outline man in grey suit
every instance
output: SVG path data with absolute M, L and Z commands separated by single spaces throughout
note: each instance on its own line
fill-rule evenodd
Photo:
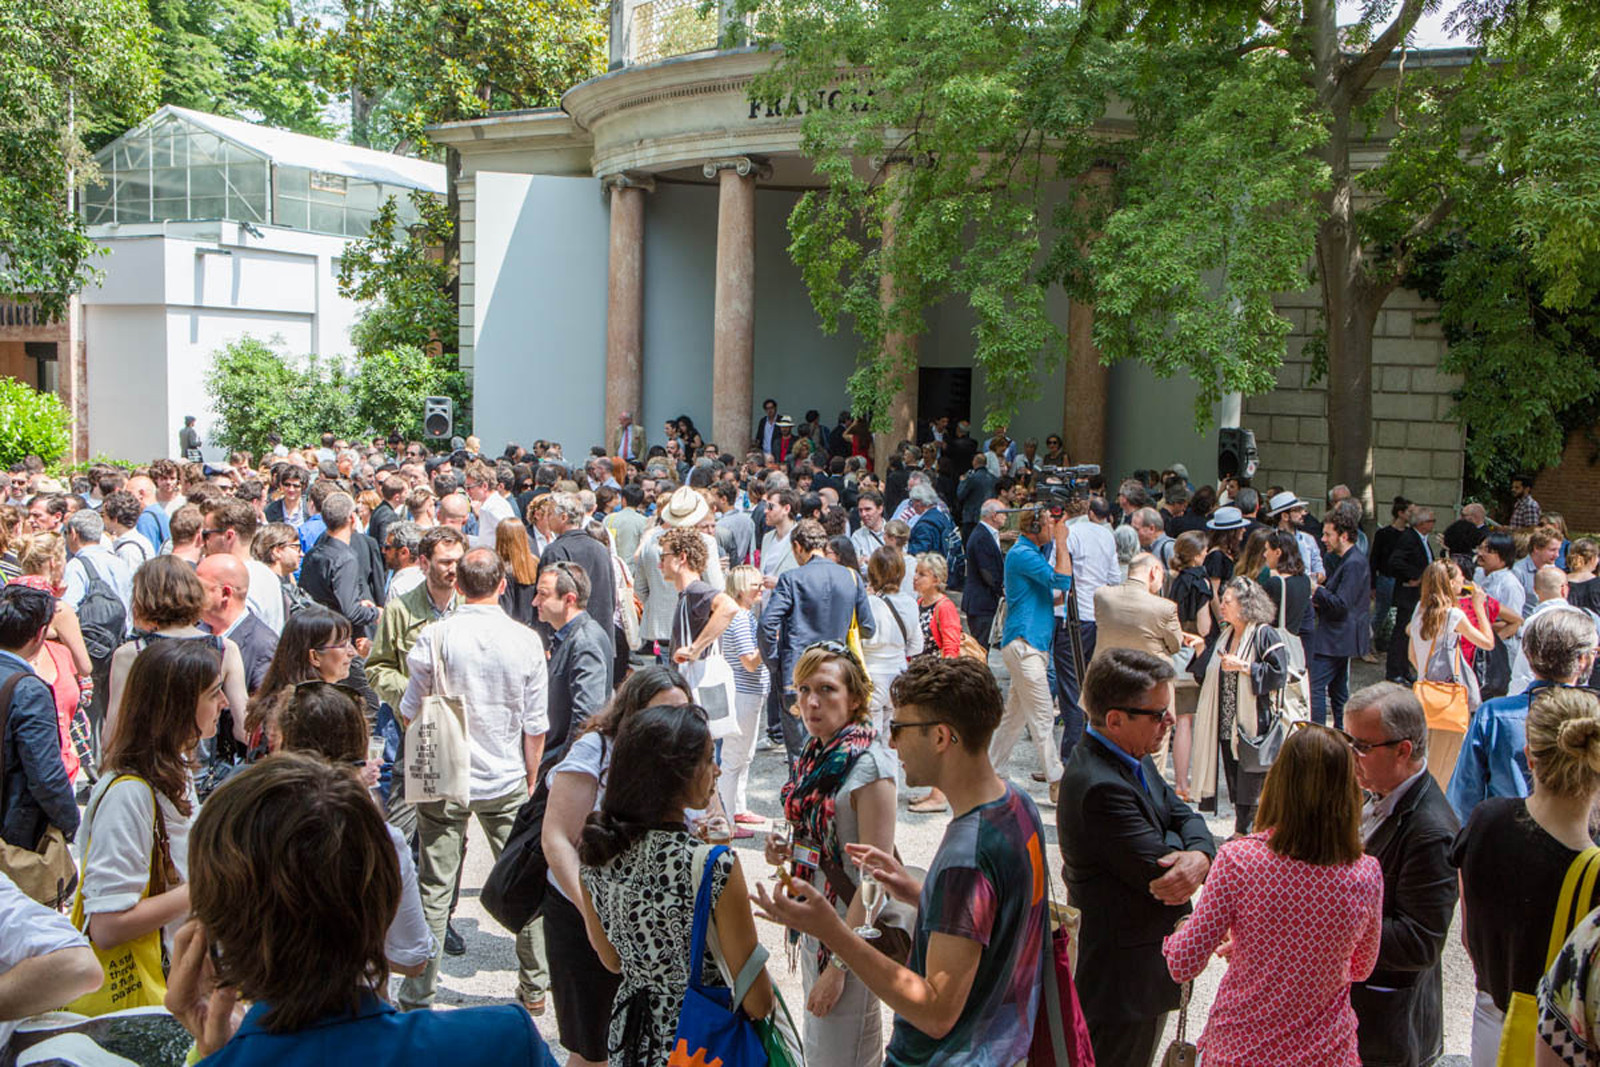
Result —
M 858 621 L 863 637 L 876 632 L 864 582 L 857 573 L 821 555 L 828 538 L 819 522 L 807 519 L 794 526 L 790 541 L 797 567 L 780 575 L 767 600 L 760 619 L 759 642 L 762 655 L 773 664 L 773 678 L 783 680 L 783 706 L 787 713 L 795 701 L 793 670 L 803 650 L 820 641 L 845 641 L 853 618 Z M 792 766 L 805 742 L 803 729 L 794 715 L 785 713 L 781 720 L 786 752 Z

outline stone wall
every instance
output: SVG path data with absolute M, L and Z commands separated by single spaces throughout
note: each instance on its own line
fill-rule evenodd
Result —
M 1438 322 L 1429 322 L 1434 306 L 1411 291 L 1396 291 L 1385 304 L 1375 324 L 1373 347 L 1373 398 L 1375 495 L 1380 523 L 1388 519 L 1388 502 L 1397 494 L 1436 509 L 1441 526 L 1452 519 L 1460 498 L 1464 451 L 1464 429 L 1450 419 L 1451 393 L 1460 380 L 1437 369 L 1446 348 Z M 1261 466 L 1253 483 L 1264 490 L 1275 483 L 1291 489 L 1320 509 L 1328 486 L 1328 431 L 1325 382 L 1310 384 L 1310 361 L 1301 353 L 1306 340 L 1319 324 L 1320 294 L 1314 290 L 1279 298 L 1278 307 L 1294 324 L 1284 365 L 1278 371 L 1278 389 L 1244 399 L 1242 424 L 1255 432 Z
M 1558 511 L 1566 521 L 1568 529 L 1575 536 L 1580 532 L 1591 533 L 1600 532 L 1600 424 L 1587 430 L 1575 431 L 1569 435 L 1565 448 L 1556 465 L 1542 471 L 1535 480 L 1534 496 L 1545 512 Z

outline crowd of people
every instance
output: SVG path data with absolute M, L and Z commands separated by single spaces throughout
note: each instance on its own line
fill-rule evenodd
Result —
M 12 469 L 0 509 L 0 944 L 0 1020 L 65 1006 L 87 1014 L 162 1004 L 192 1032 L 196 1055 L 221 1065 L 379 1054 L 388 1062 L 554 1063 L 532 1020 L 552 1009 L 569 1065 L 689 1063 L 683 1022 L 706 998 L 747 1022 L 784 1016 L 755 921 L 780 922 L 804 991 L 795 1043 L 812 1065 L 1016 1065 L 1077 1022 L 1102 1066 L 1152 1064 L 1170 1014 L 1214 955 L 1229 962 L 1198 1043 L 1206 1065 L 1429 1065 L 1443 1053 L 1442 948 L 1458 908 L 1476 979 L 1472 1062 L 1600 1064 L 1600 921 L 1591 918 L 1592 807 L 1600 791 L 1600 702 L 1588 687 L 1600 644 L 1600 549 L 1536 503 L 1524 478 L 1505 527 L 1472 503 L 1436 538 L 1433 512 L 1399 498 L 1370 536 L 1360 502 L 1338 485 L 1318 509 L 1284 486 L 1194 485 L 1182 464 L 1111 483 L 1093 467 L 1070 467 L 1059 436 L 1019 442 L 938 417 L 877 468 L 863 423 L 787 417 L 769 400 L 752 441 L 722 449 L 679 417 L 654 445 L 629 416 L 582 458 L 549 441 L 486 455 L 474 437 L 445 448 L 393 436 L 232 454 L 227 464 L 99 465 L 63 484 L 32 462 Z M 516 1004 L 433 1014 L 442 956 L 466 951 L 453 925 L 471 820 L 535 910 L 516 930 Z M 1071 996 L 1056 996 L 1049 884 L 1058 871 L 1079 919 Z M 926 872 L 901 861 L 896 829 L 929 814 L 949 819 Z M 751 768 L 765 758 L 784 771 L 781 793 L 752 802 Z M 1221 842 L 1206 828 L 1226 786 L 1234 832 Z M 729 846 L 758 836 L 775 884 Z M 1035 762 L 1038 797 L 996 769 Z M 1351 664 L 1365 659 L 1388 680 L 1351 690 Z

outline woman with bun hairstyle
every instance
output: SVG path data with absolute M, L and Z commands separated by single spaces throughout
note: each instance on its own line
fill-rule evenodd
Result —
M 700 841 L 685 828 L 685 810 L 709 807 L 715 792 L 718 769 L 703 708 L 689 707 L 647 707 L 628 717 L 615 738 L 608 785 L 600 809 L 587 817 L 579 844 L 583 905 L 589 938 L 606 969 L 621 975 L 609 1029 L 610 1062 L 621 1067 L 658 1067 L 671 1053 L 691 966 L 698 967 L 703 985 L 727 987 L 709 945 L 702 959 L 690 960 L 692 914 L 699 885 L 693 856 Z M 711 863 L 712 919 L 730 975 L 739 973 L 758 945 L 746 882 L 732 850 L 724 850 Z M 764 1018 L 772 1009 L 772 985 L 764 972 L 754 981 L 741 1006 L 751 1018 Z
M 1600 702 L 1587 690 L 1554 686 L 1536 691 L 1526 722 L 1526 754 L 1534 786 L 1527 798 L 1494 797 L 1477 804 L 1452 849 L 1451 862 L 1460 869 L 1463 939 L 1473 963 L 1477 989 L 1471 1044 L 1473 1066 L 1494 1065 L 1506 1012 L 1513 993 L 1534 995 L 1545 967 L 1548 944 L 1562 885 L 1570 866 L 1582 850 L 1594 844 L 1589 831 L 1590 812 L 1600 791 Z M 1581 918 L 1595 902 L 1579 901 L 1575 912 Z

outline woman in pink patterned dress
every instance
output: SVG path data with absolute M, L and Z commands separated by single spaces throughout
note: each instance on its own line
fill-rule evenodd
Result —
M 1355 1067 L 1358 1063 L 1356 1018 L 1349 999 L 1349 983 L 1366 978 L 1374 968 L 1379 948 L 1383 883 L 1378 860 L 1365 854 L 1360 827 L 1362 804 L 1349 737 L 1329 728 L 1298 722 L 1266 777 L 1257 818 L 1258 832 L 1223 846 L 1216 858 L 1193 916 L 1164 941 L 1164 953 L 1173 979 L 1184 983 L 1202 972 L 1214 951 L 1229 961 L 1199 1045 L 1205 1067 Z

